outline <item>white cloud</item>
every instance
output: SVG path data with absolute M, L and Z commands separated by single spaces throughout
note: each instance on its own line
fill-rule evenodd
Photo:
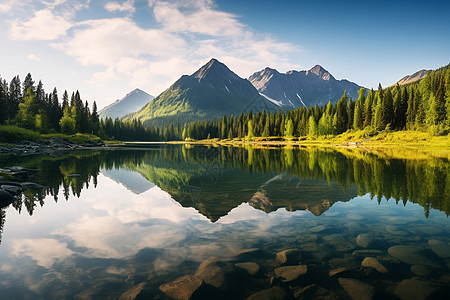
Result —
M 162 1 L 154 3 L 154 12 L 156 20 L 162 24 L 168 31 L 176 32 L 197 33 L 206 35 L 217 36 L 239 37 L 244 34 L 244 25 L 237 21 L 235 16 L 231 14 L 215 10 L 212 6 L 211 1 L 203 0 L 195 1 L 182 1 L 171 3 Z
M 2 3 L 0 3 L 0 13 L 4 13 L 9 12 L 18 1 L 16 0 L 8 0 L 6 1 L 2 1 Z
M 116 11 L 121 12 L 125 12 L 134 13 L 135 12 L 134 1 L 135 0 L 127 0 L 121 4 L 115 1 L 106 3 L 104 8 L 110 12 L 114 12 Z
M 41 61 L 41 59 L 37 56 L 33 54 L 31 54 L 27 56 L 27 59 L 31 61 Z
M 39 238 L 37 239 L 26 239 L 14 240 L 12 243 L 12 253 L 18 256 L 22 255 L 26 255 L 31 257 L 32 259 L 36 260 L 37 264 L 43 267 L 50 268 L 56 260 L 62 260 L 70 256 L 73 252 L 67 248 L 67 245 L 54 239 L 44 238 Z
M 50 46 L 81 62 L 80 68 L 85 70 L 83 83 L 90 85 L 86 89 L 95 89 L 99 94 L 98 84 L 109 85 L 116 85 L 120 82 L 123 89 L 138 87 L 144 88 L 156 96 L 182 75 L 192 73 L 213 56 L 226 64 L 241 77 L 246 77 L 254 72 L 267 66 L 285 69 L 293 69 L 287 56 L 300 49 L 289 43 L 281 43 L 269 36 L 256 32 L 240 21 L 238 16 L 220 10 L 212 0 L 149 0 L 148 4 L 153 13 L 147 16 L 157 23 L 144 28 L 131 17 L 135 9 L 133 0 L 105 1 L 104 8 L 112 12 L 125 12 L 128 16 L 117 18 L 96 18 L 93 8 L 89 8 L 90 0 L 45 0 L 46 8 L 35 12 L 30 4 L 23 7 L 30 10 L 30 16 L 10 21 L 10 37 L 16 40 L 28 41 L 35 40 L 51 41 Z M 110 95 L 88 95 L 88 98 L 105 101 L 116 98 L 111 88 Z M 83 17 L 80 11 L 90 9 L 89 17 Z
M 122 59 L 129 57 L 137 58 L 141 55 L 147 55 L 168 57 L 178 52 L 180 48 L 185 47 L 184 40 L 175 36 L 160 30 L 152 29 L 143 29 L 139 27 L 129 18 L 116 18 L 112 19 L 107 19 L 91 20 L 82 22 L 74 32 L 73 36 L 66 41 L 54 45 L 58 48 L 75 57 L 84 65 L 100 65 L 109 66 L 114 65 Z
M 65 32 L 73 25 L 61 16 L 54 15 L 52 11 L 48 9 L 43 10 L 37 11 L 31 19 L 27 21 L 16 20 L 11 24 L 10 33 L 12 38 L 18 40 L 53 40 L 67 33 Z

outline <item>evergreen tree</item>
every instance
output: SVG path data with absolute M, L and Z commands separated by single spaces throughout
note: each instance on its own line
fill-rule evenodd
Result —
M 248 123 L 248 130 L 247 139 L 251 140 L 252 138 L 253 140 L 254 134 L 253 121 L 251 120 L 249 120 Z
M 335 129 L 338 135 L 339 134 L 345 132 L 347 129 L 348 122 L 347 107 L 348 100 L 346 91 L 344 91 L 344 93 L 340 100 L 337 102 L 336 106 L 336 110 L 335 119 L 336 117 L 335 124 Z
M 312 114 L 309 118 L 308 123 L 308 132 L 310 136 L 317 136 L 318 131 L 317 129 L 317 125 L 315 119 L 313 115 Z
M 285 123 L 285 137 L 288 138 L 293 138 L 293 136 L 294 128 L 293 123 L 291 119 L 287 119 Z

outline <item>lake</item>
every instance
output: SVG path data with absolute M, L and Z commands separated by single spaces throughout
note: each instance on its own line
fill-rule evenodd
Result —
M 373 153 L 347 148 L 325 149 L 289 147 L 282 148 L 218 147 L 161 144 L 139 149 L 135 148 L 73 151 L 61 156 L 0 157 L 0 167 L 19 165 L 37 170 L 31 180 L 46 187 L 41 191 L 26 190 L 22 198 L 0 210 L 0 299 L 171 299 L 247 299 L 318 299 L 444 299 L 450 289 L 450 165 L 447 158 L 408 153 L 402 158 L 394 159 L 384 153 Z

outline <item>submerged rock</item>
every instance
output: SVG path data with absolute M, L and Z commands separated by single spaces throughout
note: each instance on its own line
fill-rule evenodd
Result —
M 324 225 L 320 225 L 318 226 L 312 227 L 310 230 L 311 232 L 318 233 L 326 230 L 327 228 L 328 227 Z
M 397 285 L 394 292 L 396 296 L 403 300 L 419 300 L 430 299 L 434 293 L 435 294 L 440 293 L 443 289 L 430 281 L 426 281 L 414 279 L 405 279 Z M 445 298 L 436 297 L 436 299 L 443 299 Z
M 219 289 L 223 291 L 227 291 L 233 287 L 234 283 L 238 282 L 239 278 L 238 274 L 237 269 L 234 265 L 228 262 L 218 261 L 215 257 L 211 257 L 200 264 L 195 274 L 198 278 L 203 279 L 206 283 Z
M 256 275 L 259 271 L 260 270 L 260 266 L 257 264 L 253 262 L 246 262 L 242 263 L 236 263 L 235 266 L 239 268 L 243 269 L 248 272 L 248 274 L 252 276 Z
M 171 282 L 164 284 L 159 287 L 160 290 L 170 297 L 179 300 L 186 300 L 195 299 L 195 294 L 198 293 L 201 288 L 205 286 L 205 282 L 201 279 L 195 276 L 191 275 L 185 275 Z
M 418 276 L 423 277 L 429 277 L 431 274 L 431 270 L 425 266 L 421 265 L 415 265 L 411 266 L 411 272 Z
M 248 300 L 284 300 L 286 297 L 286 291 L 282 288 L 278 286 L 276 286 L 269 289 L 263 290 L 253 294 L 246 299 Z
M 329 276 L 331 277 L 336 275 L 347 271 L 351 271 L 353 269 L 346 267 L 338 267 L 340 268 L 336 268 L 329 271 Z
M 289 249 L 277 253 L 276 256 L 276 261 L 280 264 L 295 264 L 299 262 L 301 260 L 302 256 L 300 252 L 298 250 L 294 249 Z
M 293 281 L 297 279 L 301 276 L 307 273 L 307 266 L 305 265 L 299 265 L 297 266 L 287 266 L 276 268 L 274 271 L 276 275 L 277 278 L 281 278 L 282 283 L 283 282 L 288 282 Z
M 294 291 L 294 299 L 321 300 L 336 300 L 340 298 L 333 292 L 316 285 L 317 284 L 312 284 L 310 285 L 299 289 Z
M 447 244 L 441 241 L 433 239 L 434 240 L 429 240 L 428 243 L 434 253 L 441 258 L 450 258 L 450 245 Z
M 371 234 L 367 233 L 362 233 L 364 234 L 359 234 L 356 239 L 356 244 L 361 247 L 366 248 L 370 247 L 374 242 L 374 239 L 373 239 Z
M 146 283 L 142 282 L 121 295 L 119 299 L 120 300 L 127 300 L 148 299 L 152 299 L 153 294 L 157 293 L 156 292 L 154 287 L 153 289 Z
M 375 258 L 371 257 L 367 257 L 362 261 L 361 266 L 363 267 L 367 267 L 372 268 L 376 270 L 380 273 L 387 273 L 388 271 L 386 267 L 382 264 Z
M 431 259 L 427 257 L 424 253 L 424 248 L 422 247 L 406 245 L 396 245 L 398 246 L 393 246 L 388 249 L 388 254 L 396 258 L 405 263 L 412 265 L 417 265 L 415 264 L 429 266 L 440 267 L 438 263 Z
M 369 300 L 373 299 L 375 293 L 375 289 L 373 286 L 361 281 L 356 279 L 346 278 L 339 278 L 338 280 L 340 284 L 351 298 L 355 300 Z

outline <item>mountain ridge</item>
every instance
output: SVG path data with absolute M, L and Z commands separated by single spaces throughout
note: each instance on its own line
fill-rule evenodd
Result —
M 122 117 L 130 113 L 135 112 L 141 108 L 146 104 L 154 99 L 153 96 L 138 88 L 137 88 L 126 94 L 123 98 L 115 100 L 114 102 L 106 106 L 99 111 L 99 117 L 103 119 L 109 117 L 113 119 Z
M 135 118 L 140 120 L 145 124 L 152 124 L 161 125 L 165 123 L 173 122 L 184 123 L 196 120 L 220 118 L 224 115 L 238 115 L 242 112 L 265 109 L 269 111 L 279 110 L 279 106 L 262 97 L 253 85 L 246 79 L 239 77 L 225 65 L 214 58 L 213 58 L 191 75 L 183 75 L 167 89 L 153 100 L 147 104 L 140 110 L 134 114 L 127 116 L 128 120 Z
M 259 92 L 266 96 L 279 102 L 287 109 L 297 108 L 303 106 L 325 105 L 330 101 L 334 103 L 338 101 L 346 89 L 349 96 L 355 99 L 357 98 L 357 91 L 362 87 L 345 79 L 337 80 L 325 69 L 320 65 L 316 65 L 310 69 L 301 71 L 291 70 L 285 73 L 281 73 L 274 69 L 268 67 L 251 75 L 249 80 Z

